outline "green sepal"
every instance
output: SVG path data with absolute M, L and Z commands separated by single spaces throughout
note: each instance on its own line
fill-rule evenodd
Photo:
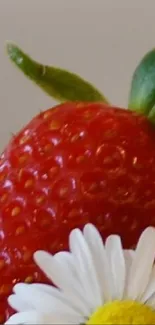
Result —
M 155 122 L 155 49 L 153 49 L 153 50 L 147 53 L 142 59 L 138 65 L 133 75 L 131 86 L 131 88 L 129 98 L 129 103 L 128 105 L 129 109 L 137 112 L 141 114 L 146 115 L 154 124 Z
M 41 64 L 35 61 L 18 47 L 11 43 L 7 43 L 7 52 L 10 58 L 15 64 L 25 75 L 39 86 L 42 90 L 55 99 L 61 102 L 68 101 L 82 101 L 99 102 L 103 102 L 108 103 L 106 99 L 103 94 L 92 85 L 77 75 L 68 71 L 58 68 Z

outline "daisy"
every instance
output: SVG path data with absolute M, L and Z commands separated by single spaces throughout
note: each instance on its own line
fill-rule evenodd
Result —
M 14 286 L 14 293 L 8 299 L 9 303 L 17 312 L 5 324 L 85 324 L 89 325 L 102 324 L 155 324 L 155 268 L 154 264 L 155 252 L 155 229 L 151 227 L 147 228 L 142 234 L 135 250 L 123 250 L 121 243 L 120 237 L 116 235 L 112 235 L 108 237 L 104 244 L 100 235 L 96 228 L 91 224 L 87 224 L 84 228 L 82 233 L 79 229 L 75 229 L 70 233 L 69 240 L 69 244 L 70 252 L 62 252 L 52 255 L 43 251 L 39 251 L 34 254 L 34 259 L 38 265 L 55 286 L 42 284 L 27 284 L 21 283 Z

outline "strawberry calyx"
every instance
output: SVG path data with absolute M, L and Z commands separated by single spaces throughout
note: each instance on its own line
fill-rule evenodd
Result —
M 25 53 L 17 46 L 12 43 L 7 43 L 7 53 L 12 62 L 30 79 L 37 85 L 45 92 L 52 97 L 60 102 L 71 101 L 96 102 L 100 102 L 109 103 L 105 97 L 102 93 L 91 84 L 77 75 L 63 69 L 41 64 L 37 62 Z
M 129 97 L 129 104 L 128 106 L 130 110 L 135 111 L 148 117 L 149 120 L 153 123 L 155 123 L 155 49 L 154 49 L 150 51 L 145 55 L 137 66 L 133 75 L 132 79 L 130 92 Z
M 69 101 L 74 102 L 78 101 L 85 102 L 103 102 L 108 104 L 108 100 L 106 98 L 100 91 L 87 81 L 83 79 L 79 76 L 73 73 L 63 69 L 41 64 L 35 61 L 16 45 L 12 43 L 7 43 L 7 53 L 11 61 L 30 79 L 45 92 L 53 98 L 60 102 L 64 102 Z M 129 110 L 133 111 L 146 116 L 153 123 L 155 123 L 155 49 L 154 49 L 145 55 L 137 66 L 133 75 L 130 89 L 128 106 Z

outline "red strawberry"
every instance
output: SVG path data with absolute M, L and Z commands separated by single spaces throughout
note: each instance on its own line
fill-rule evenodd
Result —
M 126 110 L 95 103 L 66 103 L 42 113 L 33 119 L 11 142 L 1 157 L 0 164 L 0 293 L 0 321 L 8 315 L 7 298 L 13 285 L 19 281 L 46 281 L 34 263 L 32 258 L 33 252 L 39 249 L 44 249 L 53 253 L 62 249 L 67 249 L 67 243 L 70 230 L 76 227 L 82 228 L 86 222 L 91 222 L 97 226 L 104 238 L 111 233 L 118 233 L 122 238 L 125 247 L 132 247 L 136 242 L 142 230 L 149 225 L 155 225 L 155 129 L 146 118 Z
M 40 114 L 16 136 L 13 139 L 1 157 L 0 164 L 0 304 L 0 324 L 8 318 L 12 311 L 7 303 L 7 298 L 16 282 L 22 281 L 29 282 L 44 282 L 48 281 L 33 262 L 33 253 L 40 248 L 53 253 L 60 250 L 68 248 L 68 236 L 71 230 L 76 227 L 82 228 L 88 221 L 93 223 L 98 227 L 104 239 L 113 232 L 121 235 L 124 247 L 131 247 L 135 245 L 142 230 L 149 225 L 155 225 L 155 128 L 147 118 L 128 111 L 98 103 L 96 102 L 107 102 L 104 96 L 90 84 L 74 74 L 60 69 L 39 64 L 26 55 L 22 50 L 12 44 L 8 44 L 7 51 L 12 61 L 33 81 L 51 96 L 67 103 Z M 155 111 L 154 107 L 155 95 L 155 51 L 151 51 L 143 60 L 134 75 L 131 89 L 129 106 L 133 109 L 148 116 L 151 121 L 155 121 Z

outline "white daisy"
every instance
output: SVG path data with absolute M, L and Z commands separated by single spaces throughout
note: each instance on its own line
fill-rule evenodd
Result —
M 41 284 L 27 284 L 21 283 L 14 286 L 14 293 L 8 299 L 9 303 L 17 312 L 5 324 L 114 324 L 155 324 L 155 268 L 154 264 L 155 252 L 155 229 L 151 227 L 147 228 L 142 234 L 139 240 L 136 250 L 123 250 L 122 247 L 120 237 L 116 235 L 112 235 L 108 237 L 104 246 L 101 236 L 95 227 L 91 224 L 87 224 L 82 232 L 78 229 L 73 230 L 69 237 L 69 244 L 70 252 L 61 252 L 52 256 L 48 253 L 43 251 L 39 251 L 35 253 L 34 258 L 38 265 L 46 275 L 56 286 Z

